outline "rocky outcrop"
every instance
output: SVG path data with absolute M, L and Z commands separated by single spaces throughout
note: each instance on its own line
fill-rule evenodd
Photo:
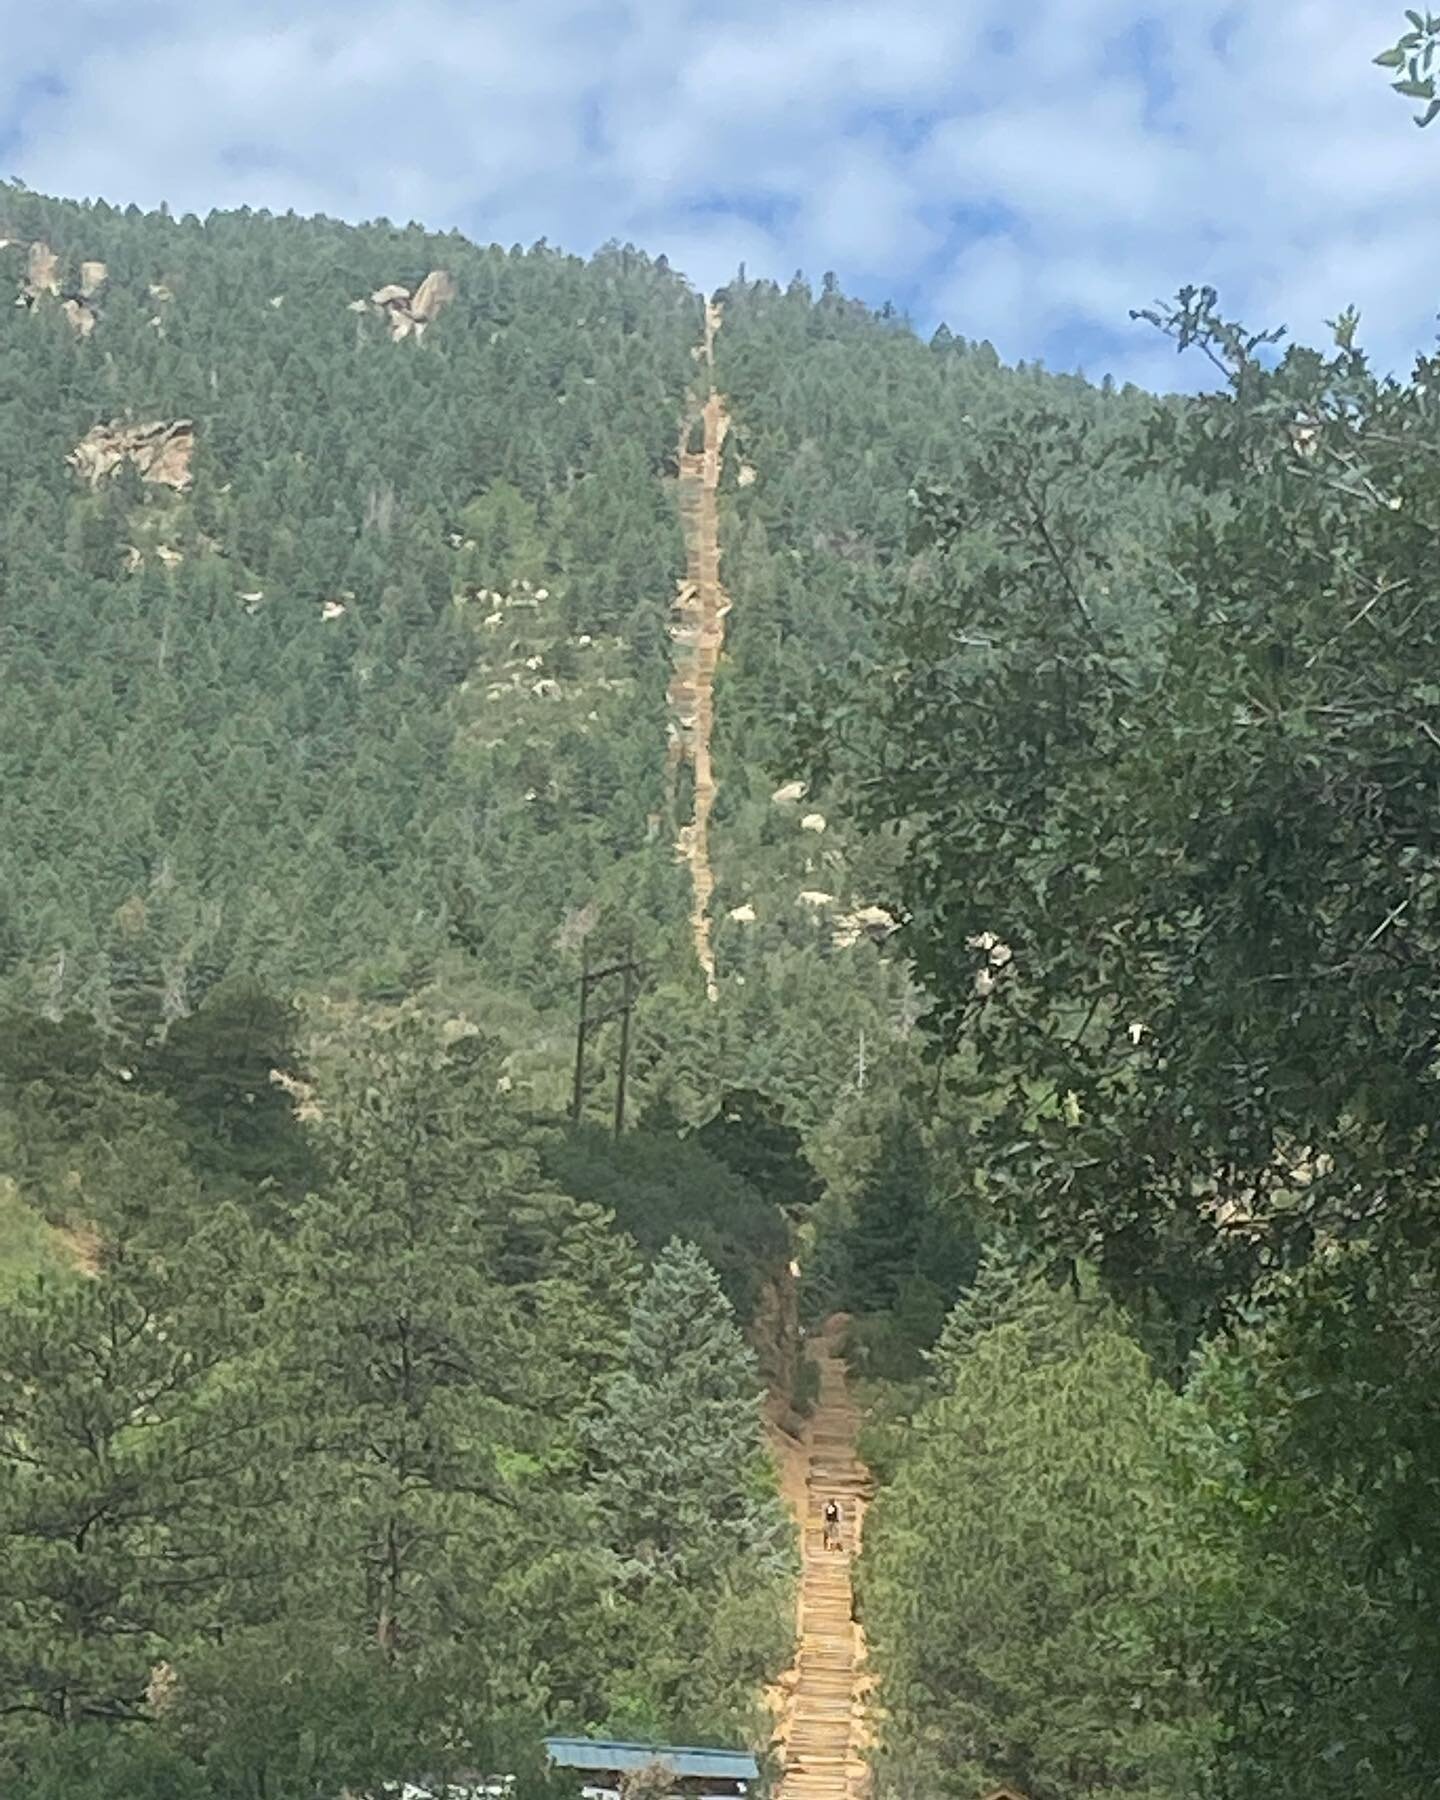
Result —
M 429 273 L 415 293 L 410 303 L 410 315 L 419 323 L 430 323 L 457 297 L 457 286 L 450 273 L 440 270 L 436 270 Z
M 81 298 L 70 296 L 61 301 L 61 309 L 73 329 L 80 338 L 85 339 L 91 335 L 97 323 L 97 313 Z
M 899 921 L 885 908 L 874 904 L 859 907 L 839 918 L 832 934 L 832 941 L 837 949 L 849 948 L 863 939 L 876 943 L 882 943 L 899 928 Z
M 59 263 L 56 253 L 44 242 L 34 242 L 29 248 L 26 273 L 21 289 L 19 304 L 30 306 L 44 294 L 58 296 L 60 292 Z
M 59 299 L 62 311 L 76 334 L 83 339 L 89 337 L 95 328 L 98 315 L 90 302 L 108 280 L 108 269 L 104 262 L 92 259 L 81 262 L 79 290 L 65 292 L 61 282 L 59 257 L 48 244 L 38 240 L 28 247 L 25 271 L 15 304 L 32 311 L 44 297 Z
M 192 481 L 190 465 L 194 447 L 193 423 L 189 420 L 153 421 L 132 425 L 117 421 L 94 426 L 67 457 L 69 464 L 93 487 L 128 460 L 137 468 L 143 480 L 184 491 Z
M 393 341 L 400 341 L 411 336 L 420 339 L 425 330 L 456 297 L 458 289 L 454 279 L 447 271 L 435 270 L 430 272 L 413 292 L 402 284 L 393 283 L 382 286 L 370 295 L 369 306 L 386 318 Z M 367 310 L 365 301 L 350 302 L 351 310 L 362 311 Z

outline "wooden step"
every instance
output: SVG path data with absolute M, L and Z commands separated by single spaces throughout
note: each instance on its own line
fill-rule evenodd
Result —
M 800 1640 L 778 1800 L 860 1800 L 867 1773 L 853 1743 L 857 1677 L 857 1642 L 853 1614 L 852 1562 L 859 1511 L 874 1490 L 872 1480 L 855 1452 L 860 1413 L 849 1401 L 842 1364 L 824 1348 L 814 1344 L 810 1352 L 819 1369 L 819 1398 L 806 1435 L 808 1454 L 806 1512 L 802 1530 L 803 1566 L 799 1611 Z M 829 1549 L 824 1544 L 823 1507 L 832 1498 L 841 1505 L 841 1549 Z

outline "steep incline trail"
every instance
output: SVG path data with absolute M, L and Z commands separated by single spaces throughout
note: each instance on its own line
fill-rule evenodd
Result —
M 859 1547 L 861 1521 L 871 1482 L 855 1451 L 859 1414 L 849 1396 L 844 1366 L 837 1349 L 845 1321 L 833 1318 L 809 1351 L 820 1372 L 819 1398 L 806 1435 L 809 1460 L 803 1521 L 804 1567 L 800 1599 L 798 1662 L 787 1685 L 789 1696 L 781 1726 L 784 1768 L 778 1800 L 857 1800 L 866 1790 L 868 1770 L 860 1754 L 863 1742 L 863 1638 L 853 1616 L 852 1559 Z M 827 1498 L 838 1499 L 843 1512 L 843 1551 L 824 1549 L 822 1511 Z
M 729 422 L 724 402 L 714 387 L 714 340 L 721 323 L 721 308 L 707 300 L 703 341 L 698 351 L 705 371 L 707 394 L 682 421 L 679 455 L 679 502 L 687 555 L 687 570 L 675 602 L 671 635 L 676 645 L 675 667 L 668 691 L 673 716 L 670 761 L 672 775 L 685 760 L 693 766 L 694 796 L 692 817 L 678 832 L 677 853 L 689 864 L 692 880 L 692 933 L 709 1000 L 718 998 L 709 909 L 715 881 L 709 858 L 708 828 L 716 790 L 711 755 L 714 678 L 724 640 L 724 620 L 730 605 L 721 584 L 717 494 L 723 445 Z M 689 448 L 697 420 L 703 424 L 703 448 Z

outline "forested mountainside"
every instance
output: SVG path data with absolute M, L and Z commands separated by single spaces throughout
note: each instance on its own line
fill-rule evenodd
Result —
M 524 1795 L 573 1791 L 540 1758 L 546 1731 L 753 1747 L 793 1800 L 813 1791 L 785 1725 L 798 1557 L 777 1481 L 826 1381 L 809 1467 L 859 1483 L 834 1349 L 843 1346 L 877 1494 L 855 1572 L 871 1716 L 821 1760 L 844 1786 L 863 1738 L 882 1799 L 1381 1800 L 1440 1787 L 1434 1153 L 1436 644 L 1429 616 L 1436 374 L 1377 384 L 1342 314 L 1334 350 L 1276 357 L 1194 291 L 1150 321 L 1213 357 L 1221 391 L 1180 401 L 1018 367 L 945 330 L 928 343 L 837 291 L 736 280 L 709 298 L 639 251 L 484 250 L 452 234 L 243 213 L 194 220 L 50 200 L 1 192 L 0 597 L 0 1785 L 23 1800 L 313 1800 L 426 1773 L 508 1771 Z M 569 1120 L 581 971 L 637 963 L 628 1032 L 618 975 L 593 988 L 577 1119 Z

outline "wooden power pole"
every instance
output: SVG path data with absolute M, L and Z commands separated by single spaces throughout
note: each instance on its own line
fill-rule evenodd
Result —
M 631 957 L 594 970 L 589 967 L 588 948 L 584 957 L 580 982 L 575 1065 L 570 1116 L 572 1127 L 578 1126 L 582 1115 L 586 1048 L 589 1037 L 597 1027 L 618 1016 L 622 1020 L 614 1115 L 614 1129 L 617 1139 L 623 1131 L 627 1090 L 631 1017 L 643 972 L 640 964 Z M 620 1003 L 598 1011 L 592 1010 L 590 1002 L 591 991 L 599 984 L 618 976 L 622 977 L 623 987 Z

